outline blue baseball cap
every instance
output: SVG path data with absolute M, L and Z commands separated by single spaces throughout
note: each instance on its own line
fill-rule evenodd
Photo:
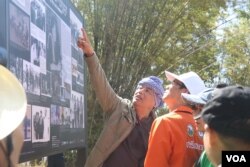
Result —
M 212 100 L 213 94 L 214 89 L 212 88 L 208 88 L 204 90 L 196 95 L 195 95 L 184 93 L 181 94 L 182 98 L 190 104 L 194 104 L 194 105 L 196 104 L 205 105 L 211 98 Z

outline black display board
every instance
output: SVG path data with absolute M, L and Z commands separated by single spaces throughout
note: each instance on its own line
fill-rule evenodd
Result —
M 21 155 L 21 162 L 44 156 L 50 155 L 72 149 L 86 146 L 86 114 L 85 79 L 85 67 L 82 52 L 77 47 L 76 42 L 80 29 L 84 23 L 83 18 L 73 5 L 70 0 L 1 0 L 0 11 L 0 24 L 6 26 L 0 26 L 1 47 L 6 48 L 8 55 L 8 67 L 17 77 L 22 84 L 26 92 L 28 101 L 27 113 L 24 122 L 24 135 L 25 137 L 23 149 Z M 16 98 L 13 97 L 13 104 Z

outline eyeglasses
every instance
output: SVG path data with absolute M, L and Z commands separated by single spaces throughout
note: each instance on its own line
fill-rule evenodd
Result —
M 0 143 L 0 147 L 5 155 L 6 159 L 7 159 L 8 167 L 12 167 L 13 166 L 11 160 L 11 154 L 13 150 L 13 146 L 11 134 L 7 136 L 6 139 L 6 150 L 4 147 L 2 143 Z
M 180 81 L 175 79 L 175 81 L 174 79 L 171 83 L 172 85 L 176 85 L 180 87 L 182 90 L 182 88 L 186 88 L 186 86 L 184 85 L 185 84 Z

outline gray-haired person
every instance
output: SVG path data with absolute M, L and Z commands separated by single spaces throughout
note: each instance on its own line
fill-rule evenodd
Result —
M 133 96 L 132 101 L 119 97 L 114 91 L 107 80 L 106 76 L 92 47 L 85 31 L 82 29 L 83 37 L 79 37 L 78 42 L 78 47 L 82 49 L 85 54 L 85 60 L 87 64 L 89 72 L 90 80 L 103 111 L 109 115 L 102 132 L 98 140 L 90 154 L 86 162 L 85 167 L 143 167 L 143 165 L 147 149 L 150 128 L 153 121 L 155 119 L 154 112 L 157 108 L 163 106 L 162 98 L 164 91 L 162 80 L 154 76 L 143 78 L 138 84 L 135 92 Z

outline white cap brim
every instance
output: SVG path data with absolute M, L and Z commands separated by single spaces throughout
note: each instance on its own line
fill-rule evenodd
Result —
M 168 71 L 165 71 L 165 74 L 168 80 L 172 82 L 173 80 L 178 79 L 179 81 L 178 77 L 179 76 L 175 74 Z
M 26 94 L 22 86 L 18 80 L 9 70 L 4 67 L 0 65 L 0 140 L 4 138 L 16 129 L 22 122 L 25 116 L 26 112 L 27 103 Z
M 172 73 L 168 71 L 165 71 L 165 74 L 168 80 L 172 82 L 173 81 L 176 79 L 182 82 L 186 87 L 190 93 L 191 94 L 197 94 L 206 89 L 204 82 L 196 73 L 191 71 L 186 73 L 180 74 L 182 75 L 177 75 Z
M 206 101 L 202 100 L 199 96 L 185 93 L 182 93 L 181 95 L 183 99 L 185 99 L 188 103 L 193 104 L 198 104 L 205 105 L 206 103 Z

